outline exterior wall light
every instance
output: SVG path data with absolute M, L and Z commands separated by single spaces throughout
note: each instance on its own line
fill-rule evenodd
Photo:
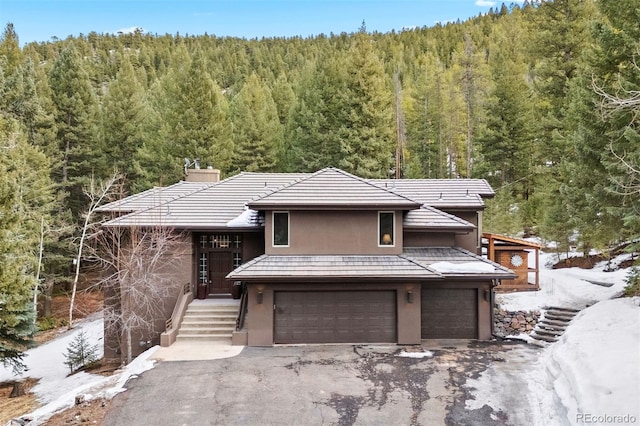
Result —
M 262 304 L 263 302 L 263 293 L 262 291 L 258 291 L 257 296 L 257 302 L 258 304 Z
M 407 293 L 407 302 L 409 303 L 413 303 L 413 294 L 412 290 L 408 290 Z

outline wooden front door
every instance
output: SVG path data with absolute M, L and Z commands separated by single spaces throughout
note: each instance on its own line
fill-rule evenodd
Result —
M 234 269 L 233 258 L 233 252 L 217 251 L 209 253 L 209 280 L 208 293 L 214 295 L 216 294 L 231 293 L 231 286 L 232 282 L 226 280 L 225 277 Z

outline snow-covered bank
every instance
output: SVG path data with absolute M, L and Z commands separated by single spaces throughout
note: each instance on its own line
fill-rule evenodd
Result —
M 540 291 L 497 294 L 496 300 L 503 309 L 511 311 L 525 310 L 523 311 L 538 310 L 550 306 L 570 307 L 580 309 L 599 301 L 613 298 L 622 293 L 626 285 L 625 280 L 629 270 L 623 269 L 611 272 L 605 272 L 606 262 L 602 262 L 592 269 L 571 268 L 561 269 L 551 269 L 548 265 L 557 255 L 550 253 L 540 253 Z M 610 287 L 593 283 L 612 285 Z
M 74 405 L 76 396 L 85 394 L 87 400 L 96 397 L 104 397 L 109 398 L 124 390 L 124 384 L 128 379 L 153 367 L 155 362 L 147 360 L 158 347 L 153 347 L 138 357 L 122 371 L 109 377 L 81 372 L 68 376 L 70 370 L 65 364 L 65 355 L 70 344 L 79 332 L 84 331 L 88 342 L 93 345 L 97 345 L 97 354 L 100 359 L 103 355 L 103 319 L 99 317 L 81 321 L 72 330 L 64 332 L 60 336 L 53 340 L 26 352 L 24 360 L 28 370 L 18 377 L 13 374 L 11 368 L 6 368 L 0 365 L 0 381 L 14 380 L 25 377 L 32 377 L 40 380 L 38 384 L 32 389 L 38 400 L 45 405 L 22 417 L 31 419 L 29 425 L 40 425 L 56 412 Z
M 602 301 L 581 312 L 558 342 L 548 348 L 540 359 L 539 367 L 549 375 L 554 389 L 562 404 L 567 410 L 567 418 L 571 424 L 588 423 L 586 416 L 630 416 L 640 423 L 640 297 Z M 616 423 L 603 421 L 597 423 Z
M 84 331 L 88 342 L 96 346 L 99 359 L 103 356 L 103 321 L 101 317 L 85 320 L 78 323 L 72 330 L 66 331 L 53 340 L 27 351 L 23 361 L 28 369 L 19 377 L 14 376 L 11 369 L 0 366 L 0 381 L 12 380 L 22 377 L 31 377 L 41 380 L 32 390 L 40 402 L 47 403 L 56 399 L 70 390 L 94 381 L 101 376 L 80 372 L 68 377 L 69 369 L 65 362 L 65 355 L 70 344 L 79 332 Z

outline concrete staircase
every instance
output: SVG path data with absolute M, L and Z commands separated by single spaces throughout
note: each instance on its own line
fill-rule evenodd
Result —
M 188 307 L 177 335 L 177 341 L 231 343 L 232 334 L 235 329 L 236 320 L 239 308 L 239 301 L 228 299 L 208 299 L 204 300 L 194 300 Z
M 533 340 L 532 343 L 541 346 L 545 346 L 551 343 L 558 341 L 560 336 L 562 335 L 572 320 L 581 310 L 571 308 L 551 307 L 544 311 L 543 317 L 536 325 L 530 336 Z

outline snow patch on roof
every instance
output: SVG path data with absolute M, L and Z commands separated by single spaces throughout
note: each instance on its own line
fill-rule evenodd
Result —
M 488 263 L 480 261 L 475 261 L 456 263 L 442 261 L 440 262 L 436 262 L 429 265 L 430 268 L 442 273 L 491 273 L 495 272 L 495 267 Z
M 258 211 L 251 209 L 245 208 L 245 210 L 239 215 L 226 223 L 227 227 L 238 228 L 255 227 L 260 226 L 259 214 Z

